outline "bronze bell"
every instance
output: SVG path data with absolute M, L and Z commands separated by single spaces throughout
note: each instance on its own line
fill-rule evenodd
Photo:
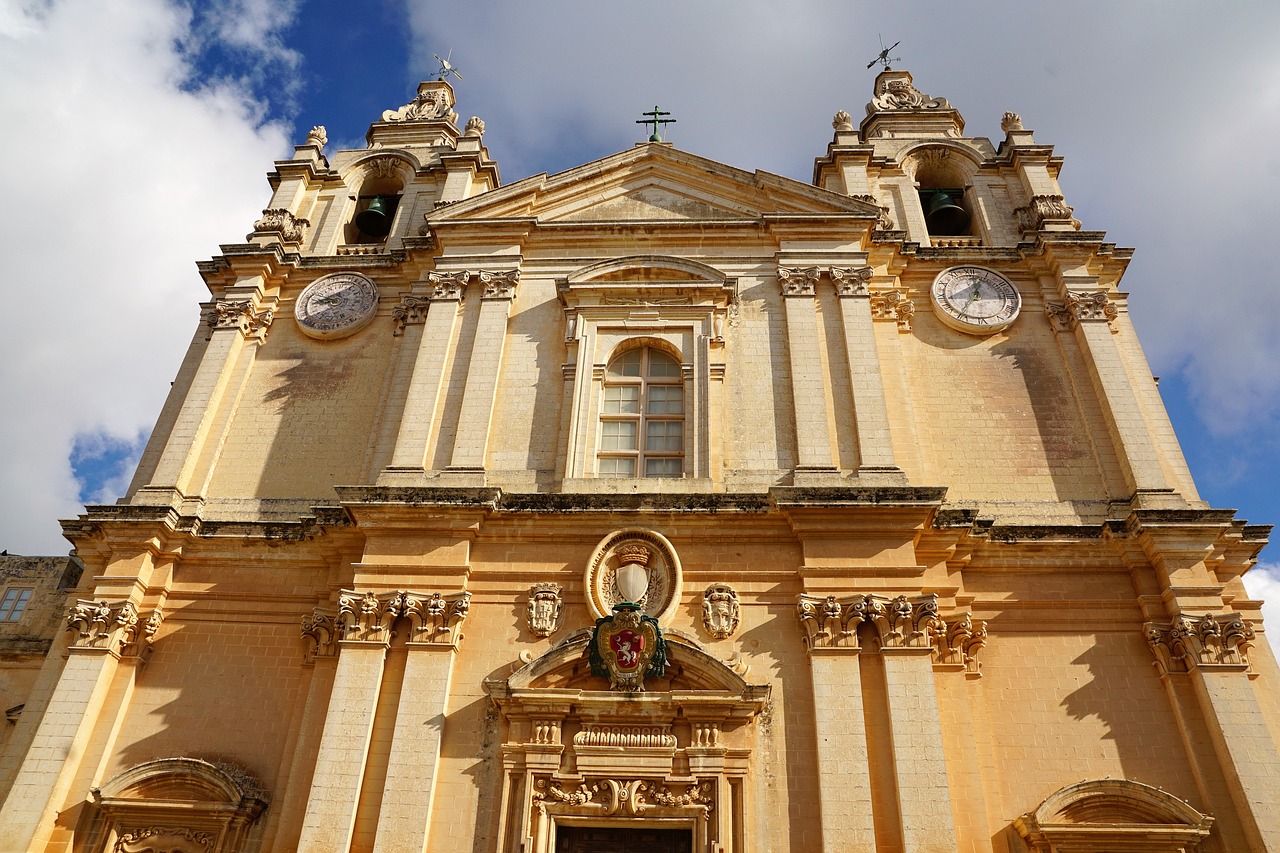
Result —
M 970 215 L 964 208 L 956 204 L 946 191 L 939 190 L 933 194 L 926 217 L 927 226 L 930 233 L 938 235 L 962 235 L 967 233 L 970 220 Z
M 392 222 L 392 200 L 385 196 L 376 196 L 370 201 L 369 206 L 355 217 L 355 224 L 362 233 L 371 237 L 380 238 L 386 237 L 391 230 Z

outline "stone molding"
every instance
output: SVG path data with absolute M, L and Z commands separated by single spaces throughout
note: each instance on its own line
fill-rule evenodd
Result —
M 915 311 L 915 306 L 902 290 L 895 289 L 884 292 L 872 294 L 871 299 L 872 316 L 874 320 L 892 320 L 896 322 L 900 333 L 910 332 L 912 328 L 912 321 Z
M 1235 613 L 1196 615 L 1184 614 L 1169 623 L 1148 622 L 1144 626 L 1144 635 L 1156 659 L 1156 665 L 1161 674 L 1188 672 L 1197 669 L 1232 671 L 1247 671 L 1250 665 L 1248 653 L 1255 636 L 1254 628 L 1240 615 Z
M 431 301 L 431 297 L 405 294 L 401 298 L 401 303 L 393 308 L 393 318 L 395 322 L 393 336 L 402 336 L 406 327 L 412 325 L 421 325 L 425 323 Z
M 527 606 L 527 625 L 530 632 L 539 637 L 549 637 L 560 629 L 563 618 L 563 599 L 561 586 L 553 582 L 540 582 L 533 585 L 530 589 Z
M 270 208 L 262 210 L 262 217 L 254 223 L 253 230 L 247 239 L 255 237 L 276 234 L 282 242 L 293 243 L 298 243 L 302 241 L 310 224 L 309 220 L 298 217 L 286 208 Z
M 1117 330 L 1114 323 L 1119 314 L 1118 305 L 1105 291 L 1067 291 L 1067 302 L 1046 302 L 1045 311 L 1054 329 L 1061 332 L 1072 331 L 1080 322 L 1106 322 L 1113 333 Z
M 217 300 L 204 306 L 204 320 L 209 329 L 208 340 L 217 331 L 227 329 L 237 329 L 246 340 L 264 342 L 269 328 L 274 318 L 274 311 L 270 308 L 256 309 L 251 300 Z
M 727 584 L 720 583 L 710 585 L 704 592 L 702 606 L 702 625 L 707 634 L 718 640 L 727 639 L 736 631 L 740 620 L 740 607 L 737 592 Z
M 1051 853 L 1068 850 L 1083 853 L 1148 850 L 1195 852 L 1212 831 L 1214 818 L 1201 813 L 1185 801 L 1163 790 L 1133 780 L 1108 778 L 1082 781 L 1063 788 L 1051 795 L 1032 812 L 1021 815 L 1013 821 L 1013 827 L 1034 853 Z
M 966 613 L 950 624 L 938 616 L 937 594 L 891 597 L 867 593 L 843 597 L 802 594 L 798 596 L 797 615 L 803 631 L 806 648 L 811 654 L 818 650 L 841 649 L 857 652 L 862 650 L 858 637 L 858 628 L 864 623 L 871 625 L 876 632 L 881 650 L 898 649 L 929 649 L 936 664 L 960 666 L 967 672 L 977 674 L 980 668 L 976 656 L 986 642 L 987 632 L 985 623 Z
M 341 590 L 335 623 L 340 642 L 389 643 L 392 637 L 392 625 L 402 616 L 410 622 L 409 642 L 455 648 L 462 639 L 461 626 L 469 611 L 470 592 L 463 591 L 446 595 L 402 590 L 381 593 Z
M 130 601 L 111 602 L 81 599 L 70 608 L 67 618 L 67 630 L 74 633 L 70 648 L 105 650 L 122 657 L 145 657 L 149 654 L 151 643 L 163 620 L 163 612 L 156 608 L 144 619 L 140 618 L 136 605 Z

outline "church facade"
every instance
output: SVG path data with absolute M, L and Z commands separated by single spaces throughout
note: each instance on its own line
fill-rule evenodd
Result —
M 251 234 L 198 267 L 211 295 L 126 498 L 63 523 L 85 572 L 66 600 L 69 614 L 8 733 L 0 761 L 0 852 L 615 853 L 1280 851 L 1280 674 L 1242 581 L 1270 532 L 1200 501 L 1130 321 L 1121 281 L 1131 254 L 1075 220 L 1056 182 L 1063 161 L 1008 112 L 1000 142 L 965 135 L 962 115 L 900 71 L 883 71 L 860 123 L 842 110 L 810 183 L 729 167 L 654 140 L 568 171 L 503 185 L 475 117 L 459 129 L 452 88 L 436 80 L 370 126 L 367 148 L 327 153 L 321 127 L 269 174 L 273 195 Z

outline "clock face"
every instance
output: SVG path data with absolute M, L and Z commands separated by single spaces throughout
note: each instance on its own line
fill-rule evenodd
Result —
M 373 281 L 357 273 L 335 273 L 314 281 L 303 290 L 296 301 L 294 315 L 305 334 L 318 338 L 335 338 L 352 334 L 367 325 L 373 318 L 377 308 L 378 290 Z
M 935 280 L 931 289 L 932 302 L 935 312 L 942 321 L 953 329 L 970 334 L 989 334 L 1007 328 L 1017 318 L 1021 305 L 1020 295 L 1010 281 L 998 273 L 981 267 L 964 266 L 951 268 L 940 273 Z

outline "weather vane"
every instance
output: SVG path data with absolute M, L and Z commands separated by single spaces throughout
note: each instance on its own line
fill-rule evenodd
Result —
M 434 58 L 440 63 L 440 68 L 438 74 L 438 80 L 443 81 L 447 81 L 448 76 L 451 75 L 457 79 L 462 80 L 461 76 L 454 65 L 450 62 L 451 54 L 451 48 L 445 58 L 441 58 L 438 54 L 433 54 Z
M 663 141 L 659 133 L 659 126 L 677 122 L 677 120 L 660 118 L 660 116 L 667 116 L 672 113 L 665 111 L 661 111 L 656 104 L 652 111 L 644 112 L 641 114 L 650 117 L 643 120 L 637 120 L 635 123 L 645 125 L 653 124 L 653 131 L 648 141 L 651 142 L 661 142 Z
M 890 65 L 891 61 L 900 61 L 901 57 L 889 57 L 890 52 L 896 48 L 902 41 L 898 41 L 888 47 L 884 46 L 882 37 L 880 37 L 880 44 L 882 48 L 877 57 L 867 64 L 868 70 L 878 63 L 883 64 L 885 71 L 891 70 Z

